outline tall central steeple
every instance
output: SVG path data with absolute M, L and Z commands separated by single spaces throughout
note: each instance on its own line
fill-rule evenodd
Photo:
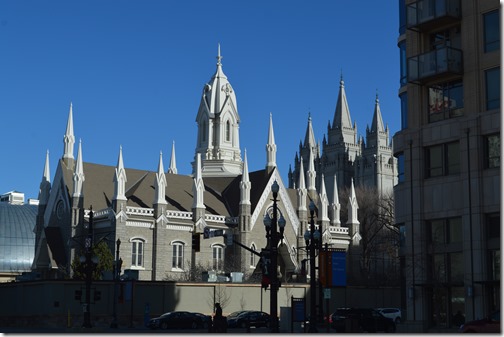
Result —
M 203 177 L 219 176 L 237 176 L 242 174 L 242 163 L 239 140 L 239 124 L 240 120 L 237 108 L 236 96 L 232 87 L 222 69 L 222 58 L 219 44 L 218 48 L 217 65 L 216 72 L 208 83 L 204 85 L 202 96 L 196 120 L 198 127 L 198 135 L 195 156 L 201 154 L 201 172 Z M 196 171 L 196 161 L 193 162 L 193 175 Z

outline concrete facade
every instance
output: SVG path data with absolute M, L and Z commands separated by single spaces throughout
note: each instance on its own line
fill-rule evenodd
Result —
M 397 222 L 402 234 L 401 261 L 403 280 L 403 307 L 408 320 L 416 324 L 418 333 L 436 327 L 452 327 L 452 316 L 460 309 L 467 321 L 484 317 L 500 306 L 500 213 L 501 197 L 500 132 L 501 128 L 500 93 L 500 8 L 497 0 L 467 0 L 411 1 L 400 1 L 400 34 L 398 43 L 401 53 L 401 86 L 398 93 L 402 103 L 402 129 L 393 136 L 394 153 L 399 163 L 399 182 L 394 189 Z

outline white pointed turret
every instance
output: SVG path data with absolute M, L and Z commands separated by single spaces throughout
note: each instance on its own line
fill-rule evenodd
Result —
M 172 145 L 172 149 L 170 161 L 170 166 L 168 172 L 170 174 L 177 174 L 176 162 L 175 147 L 175 141 L 173 141 Z
M 316 143 L 314 134 L 313 129 L 312 122 L 311 113 L 309 113 L 307 130 L 306 131 L 305 138 L 303 146 L 306 148 L 310 148 L 313 151 L 317 144 Z
M 316 173 L 314 165 L 314 158 L 313 153 L 311 150 L 309 153 L 309 165 L 307 173 L 307 186 L 308 192 L 311 195 L 312 199 L 315 199 L 316 189 L 316 185 L 315 187 L 316 181 Z
M 204 185 L 201 169 L 201 154 L 197 153 L 196 158 L 196 170 L 193 181 L 193 202 L 192 209 L 204 209 L 206 208 L 203 201 Z
M 127 200 L 125 193 L 125 186 L 127 179 L 123 161 L 122 146 L 120 146 L 117 164 L 115 169 L 114 180 L 114 191 L 113 200 L 123 200 L 123 201 Z
M 373 118 L 371 126 L 371 132 L 384 132 L 385 130 L 379 103 L 378 93 L 377 92 L 375 102 L 375 106 Z
M 73 155 L 75 139 L 74 135 L 73 120 L 73 110 L 72 103 L 70 103 L 69 113 L 67 123 L 66 131 L 64 137 L 64 150 L 63 159 L 65 159 L 68 165 L 69 161 L 74 159 L 74 155 Z
M 352 126 L 349 108 L 346 96 L 345 88 L 344 84 L 343 75 L 341 75 L 340 83 L 339 92 L 332 128 L 337 128 L 341 129 L 346 128 L 352 128 Z
M 319 219 L 322 221 L 328 222 L 329 220 L 328 213 L 328 209 L 329 203 L 327 194 L 325 184 L 324 174 L 322 174 L 321 179 L 321 191 L 319 195 L 319 206 L 318 204 L 319 210 Z
M 349 228 L 349 234 L 352 240 L 352 244 L 356 245 L 360 242 L 361 237 L 359 233 L 359 227 L 360 223 L 358 219 L 358 205 L 355 191 L 354 187 L 353 178 L 351 180 L 351 192 L 349 197 L 348 208 L 348 216 L 347 225 Z
M 38 198 L 40 206 L 41 205 L 46 205 L 49 197 L 51 186 L 50 180 L 49 159 L 49 150 L 47 150 L 43 174 L 42 179 L 40 186 Z
M 73 189 L 73 197 L 82 197 L 83 195 L 83 182 L 85 181 L 85 177 L 84 173 L 83 168 L 82 149 L 81 140 L 79 142 L 78 153 L 77 155 L 75 171 L 73 175 L 73 180 L 74 184 Z
M 243 170 L 242 179 L 240 183 L 240 205 L 247 204 L 245 205 L 249 205 L 251 204 L 250 199 L 250 195 L 251 183 L 249 179 L 248 163 L 246 150 L 245 148 L 244 159 L 244 163 Z
M 164 171 L 163 161 L 162 156 L 162 152 L 160 152 L 158 167 L 155 180 L 154 182 L 155 192 L 155 196 L 153 204 L 165 204 L 167 203 L 165 197 L 166 188 L 167 184 L 166 177 Z
M 333 201 L 331 205 L 332 212 L 332 216 L 331 225 L 339 227 L 341 225 L 340 216 L 341 204 L 340 206 L 339 200 L 336 174 L 334 175 L 333 192 Z
M 306 185 L 305 183 L 303 163 L 303 159 L 301 156 L 300 161 L 299 182 L 297 191 L 298 197 L 298 203 L 297 207 L 299 211 L 307 211 L 306 201 L 307 193 Z
M 269 127 L 268 134 L 268 142 L 266 146 L 267 154 L 267 163 L 266 167 L 269 169 L 276 167 L 276 147 L 274 134 L 272 117 L 272 113 L 270 113 Z

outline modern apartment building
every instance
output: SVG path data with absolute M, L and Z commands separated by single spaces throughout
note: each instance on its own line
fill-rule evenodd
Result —
M 398 43 L 400 51 L 400 67 L 401 130 L 393 136 L 394 154 L 398 161 L 398 183 L 394 188 L 397 223 L 401 230 L 402 307 L 406 314 L 405 318 L 417 333 L 446 328 L 454 328 L 453 316 L 460 310 L 466 321 L 483 317 L 500 307 L 500 230 L 501 178 L 500 141 L 501 125 L 500 68 L 501 62 L 500 33 L 500 5 L 498 0 L 399 0 L 400 24 Z

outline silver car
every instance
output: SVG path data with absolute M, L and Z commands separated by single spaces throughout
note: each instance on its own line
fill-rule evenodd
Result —
M 402 318 L 401 309 L 397 308 L 377 308 L 376 310 L 380 312 L 383 316 L 391 319 L 397 324 L 399 324 L 401 322 Z

